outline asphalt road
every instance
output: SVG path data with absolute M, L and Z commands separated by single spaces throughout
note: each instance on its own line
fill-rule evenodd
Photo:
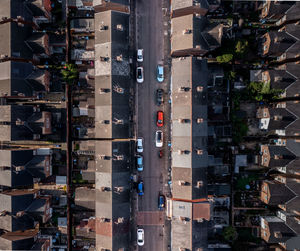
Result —
M 156 130 L 161 129 L 156 126 L 156 114 L 159 110 L 167 112 L 167 105 L 156 106 L 156 98 L 155 94 L 157 89 L 160 88 L 167 90 L 167 80 L 163 83 L 158 83 L 156 79 L 156 68 L 159 63 L 163 64 L 164 58 L 164 30 L 162 4 L 162 0 L 138 0 L 136 3 L 136 46 L 140 49 L 144 49 L 144 61 L 136 65 L 144 67 L 144 83 L 137 85 L 136 101 L 137 109 L 137 137 L 144 137 L 144 171 L 140 173 L 140 177 L 144 182 L 144 196 L 139 196 L 137 201 L 138 205 L 138 211 L 158 211 L 158 197 L 159 193 L 163 193 L 167 175 L 166 170 L 167 146 L 167 128 L 165 125 L 162 129 L 164 133 L 164 148 L 155 148 L 155 134 Z M 141 226 L 145 231 L 145 245 L 137 250 L 164 250 L 164 227 L 161 225 L 149 225 L 145 226 Z M 158 151 L 161 149 L 164 151 L 164 158 L 158 158 Z M 164 97 L 166 103 L 168 99 L 166 93 Z M 167 118 L 170 115 L 165 114 Z

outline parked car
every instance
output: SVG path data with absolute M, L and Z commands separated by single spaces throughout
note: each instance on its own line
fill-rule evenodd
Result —
M 164 69 L 162 65 L 158 65 L 157 68 L 157 81 L 160 82 L 160 83 L 164 81 Z
M 137 52 L 137 62 L 143 62 L 143 49 L 138 49 Z
M 139 171 L 143 171 L 143 156 L 139 155 L 137 157 L 137 170 Z
M 138 83 L 142 83 L 144 82 L 144 78 L 143 67 L 137 67 L 136 71 L 136 75 L 137 81 Z
M 156 131 L 155 139 L 156 143 L 156 147 L 162 147 L 163 145 L 163 132 L 161 130 L 157 130 L 159 131 Z
M 144 244 L 144 229 L 137 229 L 137 242 L 138 246 L 143 246 Z
M 164 195 L 159 195 L 158 202 L 158 206 L 159 210 L 163 210 L 161 209 L 165 208 L 165 199 Z
M 144 186 L 143 181 L 140 181 L 138 184 L 137 191 L 139 196 L 140 194 L 140 196 L 144 195 Z
M 163 112 L 162 111 L 158 111 L 157 114 L 157 123 L 156 123 L 158 127 L 162 127 L 163 125 Z
M 137 151 L 138 153 L 142 153 L 143 151 L 143 138 L 137 138 Z
M 162 158 L 163 156 L 163 150 L 159 150 L 158 154 L 159 158 Z
M 163 102 L 163 93 L 164 93 L 162 89 L 157 89 L 156 93 L 156 97 L 157 105 L 160 106 Z

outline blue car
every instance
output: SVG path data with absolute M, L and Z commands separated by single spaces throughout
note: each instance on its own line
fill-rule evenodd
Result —
M 158 206 L 159 210 L 162 210 L 165 206 L 165 197 L 163 195 L 159 195 L 158 202 Z
M 137 188 L 138 195 L 142 196 L 143 194 L 144 196 L 144 188 L 143 181 L 140 181 L 138 184 L 138 190 Z
M 160 83 L 164 81 L 164 69 L 162 65 L 158 65 L 157 68 L 157 81 L 160 82 Z
M 139 155 L 137 157 L 137 170 L 139 171 L 143 171 L 143 156 Z

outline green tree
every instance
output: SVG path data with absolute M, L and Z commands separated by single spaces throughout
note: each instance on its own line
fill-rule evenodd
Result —
M 233 57 L 233 54 L 224 54 L 220 56 L 216 56 L 218 57 L 216 58 L 218 63 L 230 63 L 228 62 L 232 61 Z
M 66 64 L 62 70 L 61 71 L 63 78 L 68 84 L 72 84 L 78 77 L 78 71 L 75 65 L 73 64 Z
M 241 56 L 245 55 L 248 51 L 248 49 L 249 45 L 247 40 L 240 40 L 236 43 L 235 48 L 235 54 L 236 52 L 237 56 Z
M 248 85 L 247 89 L 250 95 L 251 99 L 253 99 L 257 101 L 270 101 L 270 100 L 279 98 L 280 94 L 284 93 L 283 92 L 283 90 L 279 89 L 272 89 L 270 86 L 270 82 L 250 82 Z
M 238 235 L 236 229 L 234 227 L 230 226 L 229 226 L 225 228 L 224 227 L 222 234 L 222 235 L 226 241 L 231 242 L 232 242 L 237 239 Z

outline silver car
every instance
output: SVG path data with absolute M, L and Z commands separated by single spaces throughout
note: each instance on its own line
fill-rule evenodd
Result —
M 156 131 L 155 139 L 156 145 L 156 147 L 162 147 L 163 145 L 163 132 L 161 130 L 157 130 L 159 131 Z
M 136 78 L 138 83 L 142 83 L 144 82 L 144 78 L 143 67 L 137 67 L 136 72 Z
M 143 246 L 144 244 L 144 229 L 137 229 L 137 243 L 139 246 Z
M 138 153 L 142 153 L 143 151 L 143 138 L 137 138 L 137 144 L 136 142 L 137 146 L 137 151 Z

